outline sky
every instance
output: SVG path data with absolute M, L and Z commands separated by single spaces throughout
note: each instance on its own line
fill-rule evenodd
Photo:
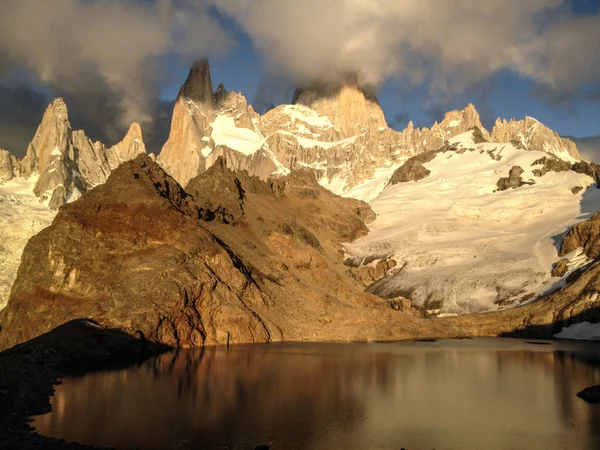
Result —
M 411 119 L 417 127 L 430 126 L 447 112 L 473 102 L 489 129 L 496 118 L 533 116 L 563 135 L 585 137 L 600 136 L 600 0 L 386 0 L 130 0 L 4 0 L 0 5 L 0 147 L 22 157 L 49 102 L 58 95 L 65 98 L 73 128 L 83 128 L 90 137 L 111 145 L 120 140 L 133 120 L 141 123 L 149 150 L 159 153 L 168 131 L 173 102 L 193 60 L 209 57 L 214 87 L 221 81 L 228 90 L 241 91 L 259 112 L 273 105 L 290 102 L 295 88 L 319 80 L 337 81 L 354 72 L 363 83 L 374 86 L 390 127 L 403 129 Z

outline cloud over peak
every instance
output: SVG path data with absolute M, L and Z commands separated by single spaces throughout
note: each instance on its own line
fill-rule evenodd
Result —
M 600 83 L 600 14 L 583 16 L 572 13 L 571 3 L 565 0 L 529 0 L 525 1 L 487 0 L 483 2 L 468 0 L 292 0 L 31 0 L 3 0 L 0 18 L 0 86 L 9 89 L 16 73 L 21 74 L 21 83 L 37 85 L 65 98 L 73 117 L 80 117 L 87 128 L 95 129 L 109 140 L 117 140 L 131 121 L 151 123 L 160 107 L 159 92 L 170 73 L 169 66 L 174 60 L 189 64 L 198 57 L 222 54 L 233 46 L 234 33 L 223 24 L 232 19 L 248 35 L 263 62 L 266 79 L 289 80 L 293 84 L 340 80 L 349 73 L 357 74 L 363 83 L 377 85 L 394 78 L 403 86 L 424 85 L 433 96 L 451 97 L 483 83 L 502 70 L 533 80 L 548 90 L 567 94 L 577 92 L 582 86 Z

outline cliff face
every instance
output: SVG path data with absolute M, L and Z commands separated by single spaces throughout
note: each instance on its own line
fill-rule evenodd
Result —
M 319 114 L 328 118 L 339 131 L 341 138 L 348 138 L 365 132 L 374 131 L 380 128 L 387 128 L 387 124 L 382 110 L 374 95 L 367 92 L 351 82 L 340 86 L 317 86 L 297 91 L 293 103 L 299 105 L 307 106 Z

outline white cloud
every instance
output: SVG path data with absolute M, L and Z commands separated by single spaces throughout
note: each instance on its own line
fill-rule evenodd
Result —
M 434 93 L 455 94 L 501 70 L 508 70 L 553 86 L 557 89 L 564 89 L 600 79 L 600 16 L 572 17 L 563 0 L 530 0 L 524 1 L 488 0 L 480 2 L 469 0 L 326 0 L 212 0 L 215 6 L 238 21 L 251 37 L 267 63 L 270 71 L 283 74 L 298 82 L 325 78 L 334 79 L 347 72 L 359 72 L 366 81 L 377 84 L 390 77 L 399 78 L 409 83 L 426 82 Z

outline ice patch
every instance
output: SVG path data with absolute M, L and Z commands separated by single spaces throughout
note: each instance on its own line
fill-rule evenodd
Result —
M 12 285 L 16 277 L 23 250 L 30 238 L 46 227 L 50 225 L 57 211 L 51 210 L 42 204 L 32 191 L 39 177 L 35 175 L 28 179 L 16 178 L 0 186 L 0 309 L 4 308 L 8 299 Z
M 561 339 L 584 340 L 600 340 L 600 323 L 593 324 L 588 322 L 580 322 L 582 323 L 573 324 L 567 327 L 564 327 L 561 332 L 554 335 L 555 338 Z
M 210 147 L 206 146 L 201 149 L 201 153 L 204 158 L 207 158 L 211 153 L 213 149 Z
M 223 145 L 246 155 L 251 155 L 257 152 L 264 144 L 267 140 L 260 134 L 246 128 L 237 128 L 233 118 L 225 115 L 218 115 L 212 125 L 213 132 L 211 136 L 216 146 Z
M 334 126 L 326 116 L 319 115 L 317 112 L 310 108 L 302 105 L 285 105 L 283 108 L 283 112 L 287 114 L 292 120 L 297 120 L 305 123 L 310 126 L 329 128 L 333 128 Z

